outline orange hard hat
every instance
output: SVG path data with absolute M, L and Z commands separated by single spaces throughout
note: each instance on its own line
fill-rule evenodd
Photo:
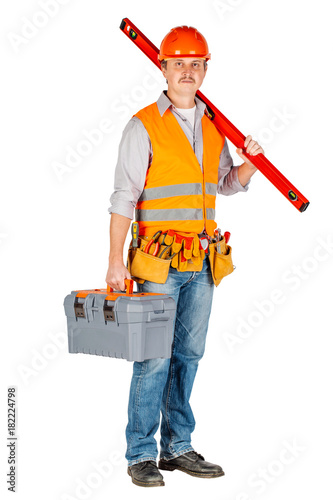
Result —
M 210 59 L 211 55 L 209 51 L 207 42 L 203 35 L 195 28 L 186 26 L 180 26 L 172 29 L 170 31 L 164 38 L 161 43 L 158 59 L 160 60 L 179 57 L 192 57 L 205 58 L 206 60 Z

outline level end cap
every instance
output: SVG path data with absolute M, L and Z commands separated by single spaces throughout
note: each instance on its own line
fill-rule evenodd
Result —
M 123 30 L 124 30 L 124 29 L 126 25 L 126 18 L 123 18 L 120 25 L 120 29 Z
M 306 202 L 308 203 L 303 203 L 300 208 L 300 210 L 299 208 L 300 212 L 304 212 L 307 208 L 310 203 L 311 202 Z

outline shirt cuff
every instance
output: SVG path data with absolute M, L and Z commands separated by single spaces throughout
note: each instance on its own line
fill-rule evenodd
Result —
M 239 192 L 247 192 L 250 181 L 244 186 L 242 186 L 239 180 L 238 176 L 238 172 L 239 166 L 232 166 L 228 174 L 220 179 L 217 188 L 217 192 L 222 195 L 229 196 L 235 194 Z
M 232 167 L 236 170 L 235 181 L 235 187 L 237 190 L 237 192 L 247 192 L 248 190 L 249 185 L 251 181 L 250 179 L 245 186 L 242 185 L 239 180 L 238 173 L 239 166 L 235 166 L 237 167 Z
M 114 213 L 118 214 L 133 220 L 134 218 L 134 209 L 133 205 L 129 202 L 125 202 L 121 200 L 114 202 L 108 209 L 109 214 Z

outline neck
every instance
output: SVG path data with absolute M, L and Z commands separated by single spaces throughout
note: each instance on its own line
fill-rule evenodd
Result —
M 195 94 L 187 95 L 180 95 L 173 92 L 172 90 L 168 89 L 167 94 L 168 97 L 172 103 L 176 108 L 185 109 L 189 109 L 194 107 L 195 106 L 195 102 L 194 98 Z

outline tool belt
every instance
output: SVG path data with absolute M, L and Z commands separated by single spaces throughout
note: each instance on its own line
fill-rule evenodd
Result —
M 208 253 L 214 282 L 216 286 L 220 283 L 223 277 L 231 273 L 234 269 L 231 257 L 231 247 L 227 245 L 223 236 L 220 241 L 209 244 L 205 252 L 202 246 L 199 237 L 196 233 L 184 233 L 171 230 L 163 233 L 159 231 L 153 236 L 139 236 L 137 249 L 132 247 L 132 241 L 129 247 L 127 265 L 133 280 L 142 283 L 146 280 L 158 283 L 165 283 L 171 266 L 181 272 L 188 271 L 202 271 L 203 260 Z

